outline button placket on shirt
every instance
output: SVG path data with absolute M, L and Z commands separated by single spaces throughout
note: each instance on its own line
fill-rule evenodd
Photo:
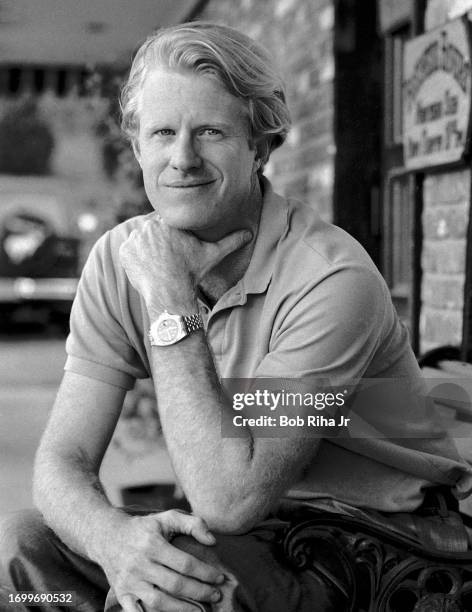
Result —
M 201 308 L 207 308 L 206 321 L 203 313 L 202 316 L 204 321 L 207 337 L 212 349 L 215 359 L 220 363 L 225 356 L 227 337 L 227 327 L 230 317 L 231 309 L 246 302 L 246 296 L 241 286 L 241 283 L 237 283 L 234 287 L 229 289 L 220 299 L 211 310 L 199 299 Z

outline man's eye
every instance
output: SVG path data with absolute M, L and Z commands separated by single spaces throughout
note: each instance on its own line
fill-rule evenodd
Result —
M 174 132 L 172 129 L 166 128 L 162 128 L 164 129 L 159 129 L 154 131 L 154 134 L 158 136 L 163 136 L 165 137 L 170 136 L 174 134 Z
M 206 136 L 214 137 L 221 136 L 221 134 L 222 134 L 220 130 L 215 128 L 205 128 L 200 131 L 201 135 Z

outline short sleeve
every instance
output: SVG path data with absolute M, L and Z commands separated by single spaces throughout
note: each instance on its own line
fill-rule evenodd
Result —
M 72 308 L 70 322 L 70 333 L 66 343 L 67 359 L 65 369 L 126 389 L 132 388 L 136 379 L 148 376 L 143 363 L 130 341 L 129 335 L 123 326 L 123 320 L 132 318 L 123 316 L 129 309 L 129 287 L 123 271 L 117 261 L 118 251 L 112 249 L 110 231 L 98 240 L 91 252 L 84 267 Z
M 284 316 L 274 332 L 270 349 L 259 365 L 256 377 L 294 377 L 313 376 L 326 379 L 335 384 L 351 383 L 364 376 L 379 345 L 385 326 L 385 318 L 388 302 L 382 279 L 369 269 L 361 266 L 353 266 L 333 270 L 318 281 L 300 290 L 290 307 L 286 307 Z

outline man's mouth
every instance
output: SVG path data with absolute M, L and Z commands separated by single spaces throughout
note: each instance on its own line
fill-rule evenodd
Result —
M 181 182 L 183 181 L 169 183 L 165 185 L 166 187 L 180 189 L 195 188 L 204 186 L 209 185 L 215 182 L 215 178 L 211 180 L 199 181 Z

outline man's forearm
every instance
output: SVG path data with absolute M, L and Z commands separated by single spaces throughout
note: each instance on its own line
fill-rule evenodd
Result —
M 242 427 L 238 438 L 222 438 L 221 427 L 221 415 L 224 410 L 230 411 L 230 407 L 219 382 L 203 332 L 192 334 L 176 345 L 153 348 L 153 375 L 164 434 L 173 465 L 180 481 L 195 511 L 199 512 L 211 527 L 221 531 L 224 517 L 237 509 L 244 511 L 244 503 L 252 504 L 257 496 L 262 503 L 263 497 L 260 493 L 260 488 L 265 479 L 264 468 L 258 463 L 251 431 Z M 260 511 L 263 515 L 267 509 L 262 505 Z
M 127 520 L 119 511 L 111 507 L 104 494 L 97 476 L 99 468 L 120 414 L 125 391 L 107 383 L 66 371 L 36 456 L 33 486 L 34 501 L 49 525 L 72 549 L 95 560 L 105 536 L 121 518 Z
M 106 541 L 108 534 L 113 532 L 115 526 L 124 519 L 124 514 L 119 510 L 111 506 L 105 495 L 100 482 L 85 454 L 79 453 L 74 457 L 65 458 L 40 449 L 36 459 L 33 489 L 34 502 L 43 515 L 47 523 L 72 550 L 99 563 L 99 552 L 102 548 L 101 543 Z

